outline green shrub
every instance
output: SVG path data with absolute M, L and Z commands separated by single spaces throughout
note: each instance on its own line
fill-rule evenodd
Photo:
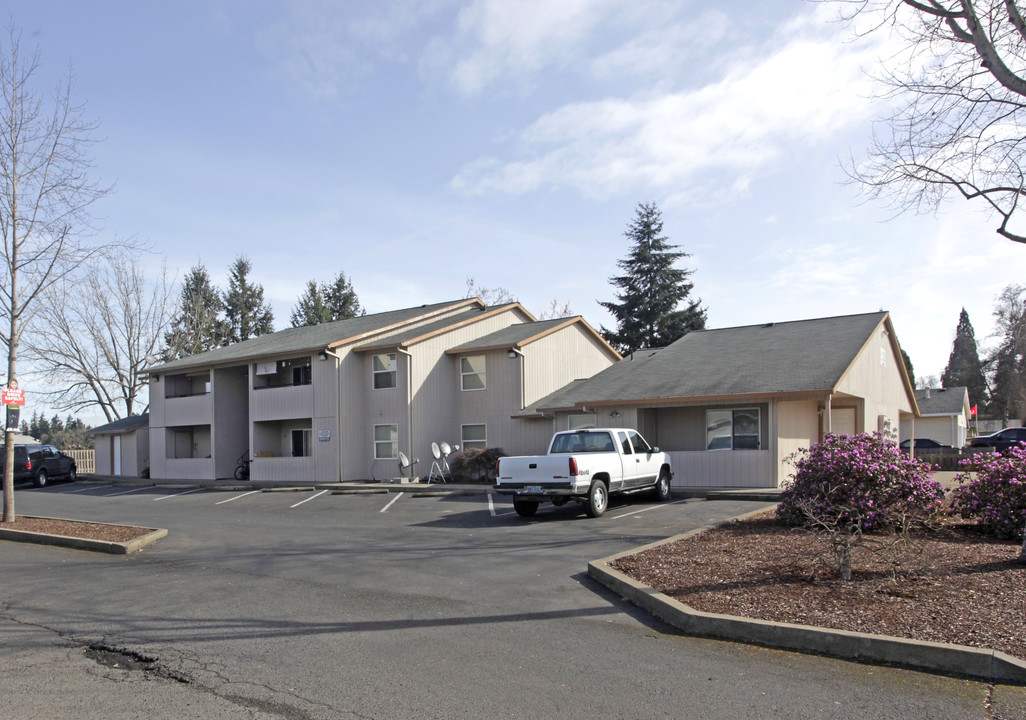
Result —
M 461 483 L 489 483 L 495 481 L 495 469 L 497 460 L 507 454 L 500 448 L 472 448 L 463 450 L 455 456 L 450 465 L 454 482 Z

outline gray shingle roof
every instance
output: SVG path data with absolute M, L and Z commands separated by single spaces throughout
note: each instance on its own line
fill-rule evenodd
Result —
M 515 324 L 457 346 L 450 350 L 459 352 L 468 351 L 477 349 L 518 345 L 524 341 L 553 329 L 574 320 L 576 318 L 561 318 Z
M 515 307 L 519 303 L 510 303 L 505 305 L 486 307 L 475 307 L 469 310 L 449 316 L 440 320 L 411 328 L 404 328 L 394 333 L 374 338 L 357 349 L 364 349 L 381 348 L 393 346 L 404 346 L 423 337 L 428 336 L 463 322 L 486 316 L 488 312 L 501 310 Z
M 347 339 L 382 330 L 398 323 L 407 322 L 436 311 L 469 302 L 465 299 L 367 315 L 311 326 L 285 329 L 239 343 L 147 368 L 147 373 L 166 372 L 187 368 L 206 367 L 233 362 L 243 362 L 266 356 L 317 350 Z
M 89 430 L 86 434 L 121 434 L 148 425 L 148 412 L 138 416 L 132 416 L 120 419 L 113 422 Z
M 668 347 L 637 352 L 571 389 L 574 402 L 587 404 L 604 402 L 755 395 L 831 390 L 835 387 L 876 328 L 888 315 L 884 312 L 692 332 Z M 557 400 L 565 403 L 572 398 L 558 395 Z M 534 407 L 548 407 L 539 401 Z
M 916 400 L 922 415 L 956 415 L 962 413 L 964 409 L 964 403 L 967 396 L 967 388 L 963 386 L 946 388 L 919 389 L 915 391 Z

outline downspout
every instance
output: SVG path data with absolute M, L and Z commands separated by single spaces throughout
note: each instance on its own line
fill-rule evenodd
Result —
M 342 420 L 343 416 L 341 386 L 342 382 L 341 373 L 341 362 L 342 358 L 329 347 L 325 347 L 321 352 L 324 354 L 325 358 L 330 357 L 334 359 L 335 363 L 335 368 L 334 379 L 336 387 L 336 406 L 337 460 L 337 478 L 339 482 L 343 481 L 343 473 Z
M 508 357 L 513 357 L 509 354 L 511 353 L 519 357 L 520 383 L 520 410 L 523 410 L 526 406 L 525 370 L 524 362 L 525 358 L 524 353 L 515 347 L 511 347 L 507 354 Z
M 407 362 L 407 374 L 406 378 L 407 390 L 408 432 L 409 439 L 408 452 L 409 457 L 412 461 L 416 456 L 413 449 L 414 445 L 414 422 L 412 402 L 412 353 L 402 348 L 397 346 L 396 349 L 398 353 L 406 356 Z

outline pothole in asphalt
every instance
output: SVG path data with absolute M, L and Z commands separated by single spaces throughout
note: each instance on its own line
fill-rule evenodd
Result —
M 191 682 L 187 679 L 171 673 L 159 665 L 159 658 L 151 657 L 125 649 L 99 644 L 92 644 L 84 652 L 85 656 L 104 666 L 129 671 L 140 671 L 184 683 Z

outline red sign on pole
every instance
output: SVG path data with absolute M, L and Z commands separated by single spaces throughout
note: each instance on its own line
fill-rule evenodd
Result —
M 0 401 L 3 405 L 12 406 L 23 406 L 25 403 L 25 391 L 21 389 L 5 387 L 0 395 Z

